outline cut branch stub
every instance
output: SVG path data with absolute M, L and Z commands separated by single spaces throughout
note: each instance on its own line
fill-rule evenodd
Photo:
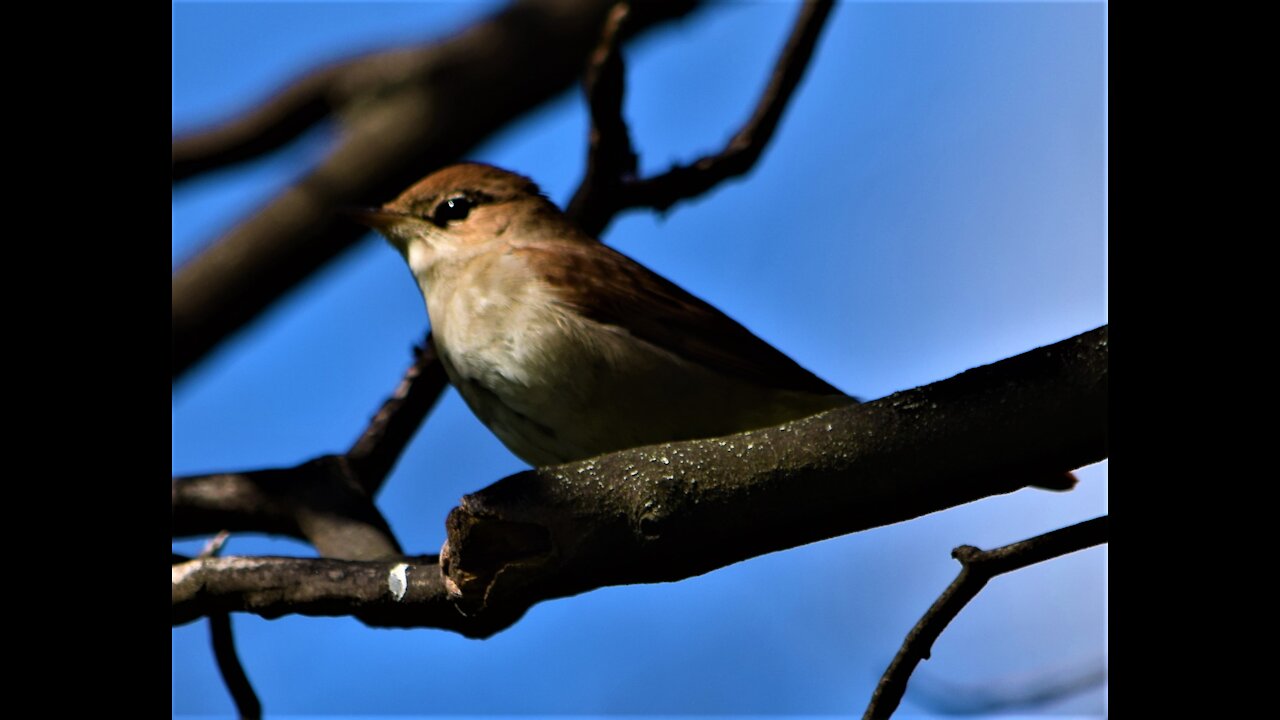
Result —
M 680 580 L 758 555 L 915 517 L 1021 487 L 1106 457 L 1107 334 L 1106 327 L 935 383 L 859 406 L 841 408 L 790 423 L 731 436 L 637 448 L 574 463 L 522 472 L 466 497 L 449 515 L 441 565 L 449 592 L 476 612 L 529 604 L 609 585 Z

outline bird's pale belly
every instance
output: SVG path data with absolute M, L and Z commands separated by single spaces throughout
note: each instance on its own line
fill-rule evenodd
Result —
M 800 366 L 715 308 L 585 234 L 548 201 L 530 179 L 482 164 L 464 164 L 434 172 L 379 209 L 362 213 L 404 256 L 426 300 L 436 345 L 446 372 L 474 413 L 518 456 L 536 465 L 568 461 L 639 445 L 721 435 L 773 425 L 855 401 Z
M 505 314 L 504 320 L 485 324 L 501 331 L 481 336 L 463 331 L 451 318 L 434 324 L 446 372 L 474 413 L 519 457 L 534 465 L 555 464 L 639 445 L 721 435 L 776 424 L 854 401 L 850 398 L 775 390 L 720 376 L 626 334 L 623 330 L 564 313 L 545 303 L 517 303 L 492 308 Z M 475 319 L 474 306 L 465 317 Z M 540 317 L 530 308 L 544 308 Z

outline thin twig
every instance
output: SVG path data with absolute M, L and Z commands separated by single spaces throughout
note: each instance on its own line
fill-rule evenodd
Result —
M 212 613 L 209 618 L 212 646 L 219 670 L 241 718 L 260 718 L 262 714 L 261 704 L 245 672 L 236 652 L 229 613 Z
M 630 11 L 629 2 L 619 2 L 610 12 L 600 42 L 592 56 L 584 83 L 592 121 L 585 176 L 566 209 L 566 214 L 591 235 L 597 235 L 616 211 L 615 202 L 609 198 L 617 195 L 619 184 L 634 179 L 638 160 L 633 148 L 622 110 L 625 93 L 625 70 L 620 51 L 620 35 Z
M 446 387 L 448 381 L 438 357 L 432 336 L 429 332 L 422 346 L 414 348 L 414 361 L 391 396 L 377 412 L 364 432 L 348 451 L 346 455 L 360 485 L 369 497 L 375 496 L 409 442 Z
M 230 532 L 224 529 L 208 541 L 197 557 L 201 558 L 218 556 L 221 552 L 230 536 Z
M 748 121 L 718 153 L 705 156 L 689 165 L 676 165 L 663 174 L 643 179 L 633 177 L 635 164 L 617 163 L 618 176 L 608 177 L 601 170 L 590 167 L 570 206 L 570 216 L 589 234 L 598 236 L 617 213 L 628 208 L 643 207 L 666 210 L 678 201 L 698 196 L 730 178 L 744 174 L 753 167 L 770 141 L 787 106 L 807 67 L 824 24 L 834 4 L 833 0 L 811 0 L 805 3 L 768 83 Z M 601 145 L 611 153 L 632 152 L 624 123 L 620 131 L 613 123 L 621 123 L 620 98 L 615 102 L 612 93 L 615 87 L 620 94 L 622 85 L 621 59 L 607 50 L 598 64 L 602 82 L 588 90 L 593 114 L 593 145 L 596 141 L 597 128 L 604 132 Z M 602 48 L 608 48 L 609 32 L 607 28 Z
M 921 661 L 930 657 L 931 648 L 944 629 L 993 577 L 1106 542 L 1109 536 L 1107 515 L 986 552 L 972 546 L 959 546 L 951 553 L 963 566 L 958 576 L 934 603 L 910 632 L 877 686 L 863 718 L 869 720 L 891 717 L 904 695 L 911 674 Z
M 236 651 L 229 612 L 216 612 L 209 615 L 209 621 L 211 642 L 219 672 L 242 718 L 261 718 L 261 704 L 249 680 Z M 228 530 L 224 530 L 208 541 L 196 559 L 201 560 L 215 558 L 220 554 L 230 536 Z
M 664 210 L 679 200 L 698 195 L 716 186 L 727 178 L 743 174 L 752 168 L 771 138 L 785 109 L 807 66 L 820 33 L 833 4 L 833 0 L 814 0 L 805 4 L 768 84 L 752 116 L 720 153 L 703 157 L 689 166 L 676 166 L 661 175 L 628 183 L 623 207 L 649 207 Z

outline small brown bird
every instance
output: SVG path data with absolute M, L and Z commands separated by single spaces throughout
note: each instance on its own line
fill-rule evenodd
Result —
M 460 164 L 431 174 L 379 209 L 358 212 L 362 220 L 382 232 L 407 261 L 424 295 L 437 351 L 448 376 L 472 410 L 515 455 L 536 466 L 570 461 L 634 446 L 727 434 L 773 425 L 855 402 L 719 311 L 631 259 L 583 233 L 525 177 L 483 164 Z

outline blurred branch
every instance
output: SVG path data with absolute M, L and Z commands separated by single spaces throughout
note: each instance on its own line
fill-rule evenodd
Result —
M 1007 677 L 979 685 L 958 684 L 927 676 L 923 671 L 915 672 L 910 683 L 913 703 L 932 712 L 949 715 L 989 714 L 1018 709 L 1042 708 L 1047 705 L 1105 686 L 1109 675 L 1105 662 L 1101 659 L 1082 667 L 1042 669 L 1034 676 Z
M 960 546 L 951 553 L 962 565 L 962 571 L 909 633 L 899 651 L 882 678 L 863 717 L 868 720 L 890 717 L 897 708 L 906 689 L 908 680 L 919 662 L 930 657 L 931 648 L 941 633 L 971 599 L 978 594 L 990 579 L 1002 574 L 1106 542 L 1109 536 L 1108 517 L 1104 516 L 989 551 L 982 551 L 972 546 Z
M 384 518 L 372 501 L 406 445 L 445 387 L 446 380 L 437 358 L 430 334 L 422 347 L 414 349 L 415 359 L 396 389 L 346 455 L 323 456 L 291 468 L 226 473 L 176 478 L 172 485 L 173 537 L 201 535 L 221 530 L 275 533 L 309 541 L 324 557 L 355 559 L 398 557 L 402 552 Z
M 833 0 L 808 0 L 804 5 L 770 79 L 751 117 L 719 153 L 702 157 L 688 166 L 676 165 L 663 174 L 643 179 L 635 177 L 636 159 L 621 110 L 624 83 L 622 62 L 614 40 L 617 30 L 613 15 L 593 59 L 587 85 L 593 120 L 587 173 L 566 212 L 587 233 L 597 237 L 619 211 L 637 206 L 665 210 L 681 200 L 698 196 L 729 178 L 748 173 L 763 153 L 808 65 L 822 29 L 833 5 Z
M 286 87 L 260 105 L 220 125 L 174 138 L 172 144 L 172 182 L 177 183 L 203 173 L 255 158 L 281 148 L 332 113 L 339 104 L 337 93 L 344 72 L 353 72 L 358 66 L 375 63 L 391 53 L 380 54 L 354 59 L 317 70 Z
M 603 0 L 521 0 L 455 36 L 430 46 L 373 54 L 315 72 L 254 111 L 223 126 L 173 141 L 175 181 L 274 149 L 329 114 L 341 114 L 342 132 L 332 152 L 311 172 L 177 270 L 172 279 L 172 373 L 175 380 L 214 347 L 302 280 L 365 234 L 365 229 L 335 215 L 342 206 L 377 204 L 389 198 L 432 169 L 458 159 L 492 132 L 566 88 L 580 72 L 610 5 Z M 648 1 L 634 12 L 627 32 L 638 32 L 691 11 L 697 0 Z
M 446 597 L 432 594 L 424 617 L 400 608 L 394 622 L 480 633 L 504 629 L 534 603 L 610 585 L 679 580 L 758 555 L 914 517 L 1026 486 L 1026 478 L 1043 477 L 1107 457 L 1107 331 L 1105 327 L 916 389 L 769 428 L 723 437 L 635 448 L 586 460 L 518 473 L 464 498 L 447 519 L 448 538 L 440 558 L 441 579 L 430 579 L 430 593 L 447 592 L 468 614 L 467 623 L 443 622 L 435 612 Z M 259 577 L 263 566 L 251 564 L 236 570 L 233 605 L 188 604 L 187 578 L 175 575 L 175 622 L 218 609 L 246 610 L 272 617 L 287 612 L 328 614 L 382 606 L 366 585 L 383 577 L 360 579 L 359 606 L 344 605 L 324 594 L 319 600 L 305 587 L 283 587 L 275 575 Z M 327 561 L 298 561 L 296 580 L 331 583 L 334 567 Z M 197 595 L 209 599 L 207 574 Z M 351 601 L 353 589 L 345 584 L 339 596 Z M 295 610 L 284 597 L 306 602 Z
M 224 529 L 218 533 L 207 542 L 198 556 L 202 558 L 207 557 L 214 557 L 218 556 L 228 540 L 230 536 L 230 532 Z

